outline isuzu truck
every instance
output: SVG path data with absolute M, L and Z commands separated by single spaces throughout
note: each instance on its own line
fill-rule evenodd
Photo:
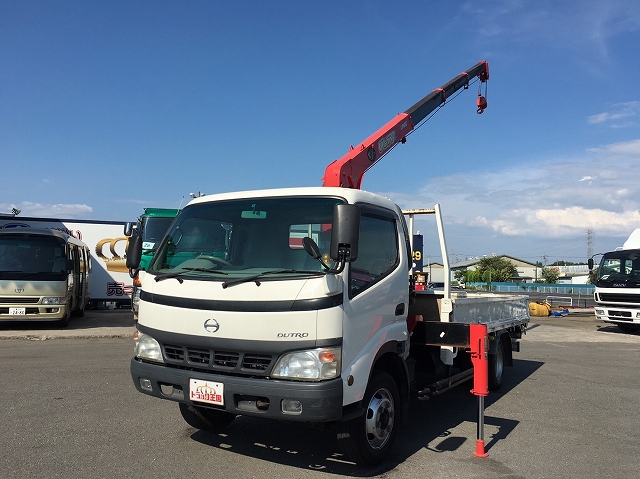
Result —
M 599 264 L 595 286 L 594 298 L 596 303 L 595 314 L 597 319 L 617 325 L 620 330 L 626 332 L 635 332 L 640 331 L 640 229 L 635 229 L 622 247 L 610 252 L 604 253 Z M 589 267 L 593 269 L 593 259 L 589 259 Z

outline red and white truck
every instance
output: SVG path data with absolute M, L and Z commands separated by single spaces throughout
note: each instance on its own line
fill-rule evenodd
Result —
M 364 465 L 383 462 L 396 438 L 411 393 L 425 399 L 473 377 L 472 356 L 469 352 L 471 325 L 486 325 L 489 360 L 488 384 L 493 388 L 501 387 L 504 366 L 512 365 L 512 352 L 519 350 L 519 340 L 529 320 L 528 297 L 452 292 L 446 282 L 444 291 L 413 291 L 411 235 L 401 208 L 385 197 L 359 189 L 363 173 L 453 92 L 469 85 L 470 78 L 488 79 L 487 62 L 480 62 L 422 100 L 326 169 L 323 187 L 277 189 L 216 194 L 194 199 L 180 212 L 160 245 L 147 271 L 140 271 L 141 290 L 134 356 L 131 361 L 131 374 L 135 387 L 144 394 L 177 402 L 184 420 L 195 428 L 219 432 L 239 415 L 321 424 L 335 431 L 338 442 L 351 459 Z M 128 267 L 136 269 L 142 244 L 132 237 L 127 256 Z M 448 257 L 438 205 L 432 211 L 438 220 L 443 258 Z M 482 96 L 477 99 L 480 112 L 486 105 Z

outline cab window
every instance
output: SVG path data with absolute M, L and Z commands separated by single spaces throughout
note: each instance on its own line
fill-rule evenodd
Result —
M 392 217 L 363 213 L 360 222 L 360 233 L 357 259 L 350 264 L 350 276 L 349 280 L 350 290 L 350 297 L 354 297 L 385 277 L 399 264 L 399 254 L 396 223 Z

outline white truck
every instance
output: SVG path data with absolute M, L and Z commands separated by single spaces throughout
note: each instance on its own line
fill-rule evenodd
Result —
M 483 61 L 428 96 L 326 169 L 323 187 L 280 189 L 216 194 L 194 199 L 181 211 L 157 249 L 147 271 L 140 271 L 141 290 L 134 356 L 130 365 L 133 384 L 143 394 L 177 402 L 187 424 L 203 430 L 221 431 L 239 415 L 321 424 L 336 432 L 339 444 L 350 458 L 361 465 L 383 462 L 398 432 L 412 393 L 425 400 L 473 377 L 474 354 L 470 354 L 470 330 L 476 325 L 486 325 L 485 345 L 489 365 L 486 382 L 494 390 L 502 384 L 504 367 L 510 364 L 529 319 L 527 296 L 452 293 L 447 280 L 444 290 L 413 291 L 411 233 L 401 209 L 388 198 L 359 189 L 364 171 L 395 144 L 403 141 L 408 131 L 457 89 L 467 86 L 471 76 L 489 77 Z M 142 252 L 141 240 L 132 236 L 127 253 L 127 267 L 137 269 Z M 447 257 L 441 218 L 436 204 L 442 256 Z
M 633 332 L 640 331 L 640 229 L 635 229 L 621 248 L 603 254 L 597 270 L 594 297 L 596 303 L 595 314 L 597 319 L 606 322 L 616 324 L 622 332 Z M 589 258 L 589 269 L 593 268 L 593 259 Z
M 70 235 L 86 243 L 91 250 L 92 284 L 89 303 L 92 307 L 102 303 L 112 303 L 122 307 L 131 305 L 132 282 L 125 264 L 125 252 L 128 239 L 123 233 L 126 222 L 34 217 L 24 217 L 9 215 L 0 215 L 0 230 L 5 229 L 25 228 L 57 230 Z

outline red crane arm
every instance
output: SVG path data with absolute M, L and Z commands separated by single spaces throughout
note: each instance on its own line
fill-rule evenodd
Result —
M 486 82 L 489 77 L 488 65 L 487 61 L 481 61 L 465 72 L 461 73 L 440 88 L 434 90 L 406 111 L 401 113 L 367 138 L 357 147 L 352 147 L 346 155 L 327 166 L 323 179 L 323 186 L 335 186 L 359 189 L 365 172 L 378 161 L 394 146 L 399 142 L 404 143 L 407 135 L 414 127 L 445 102 L 447 98 L 461 88 L 467 88 L 471 79 L 477 76 L 481 82 Z M 480 96 L 478 100 L 478 114 L 486 107 L 486 99 Z

